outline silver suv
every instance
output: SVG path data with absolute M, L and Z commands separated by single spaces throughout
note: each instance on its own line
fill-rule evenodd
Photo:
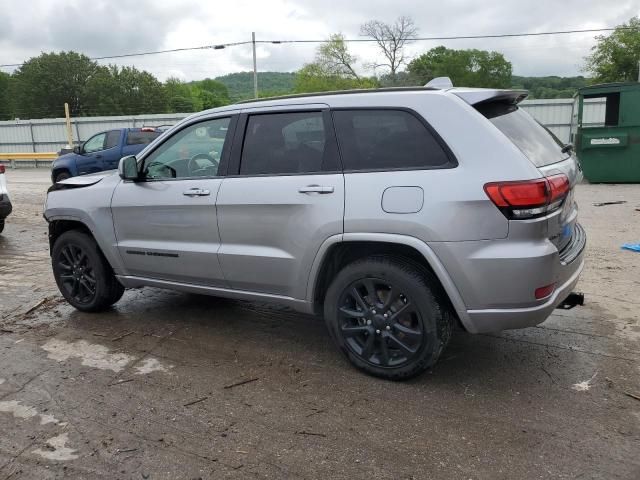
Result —
M 543 322 L 571 292 L 582 269 L 586 234 L 578 224 L 573 188 L 582 177 L 572 153 L 517 105 L 527 92 L 503 90 L 411 88 L 286 97 L 227 106 L 192 115 L 162 135 L 136 157 L 123 157 L 118 171 L 71 178 L 51 187 L 44 213 L 49 225 L 53 271 L 62 295 L 77 309 L 96 312 L 119 301 L 125 288 L 148 286 L 257 301 L 277 302 L 302 312 L 323 314 L 331 337 L 354 365 L 371 374 L 392 379 L 408 378 L 432 367 L 447 344 L 456 321 L 472 334 L 532 326 Z

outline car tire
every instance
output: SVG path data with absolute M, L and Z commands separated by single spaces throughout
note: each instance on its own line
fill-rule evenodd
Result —
M 81 311 L 94 312 L 105 310 L 118 301 L 124 293 L 124 288 L 118 281 L 95 241 L 89 234 L 76 230 L 72 230 L 64 233 L 57 238 L 54 244 L 51 255 L 54 277 L 60 291 L 64 297 L 72 306 Z
M 54 183 L 58 183 L 59 182 L 67 179 L 71 177 L 70 173 L 67 171 L 62 171 L 58 173 L 57 173 L 55 177 Z
M 3 219 L 1 220 L 0 221 L 0 233 L 2 233 L 4 229 L 5 225 L 5 220 Z
M 324 303 L 324 318 L 331 337 L 339 348 L 355 367 L 371 375 L 390 380 L 404 380 L 416 376 L 433 366 L 448 343 L 455 323 L 447 300 L 435 276 L 428 270 L 407 259 L 388 256 L 375 256 L 351 262 L 339 272 L 328 289 Z

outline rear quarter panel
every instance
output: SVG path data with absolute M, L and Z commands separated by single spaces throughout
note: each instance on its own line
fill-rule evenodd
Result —
M 345 233 L 360 233 L 364 232 L 391 233 L 413 236 L 425 242 L 484 240 L 506 238 L 509 232 L 509 222 L 487 197 L 483 189 L 485 183 L 500 180 L 515 180 L 538 178 L 540 174 L 511 142 L 478 112 L 461 99 L 445 92 L 403 92 L 382 96 L 357 96 L 364 106 L 397 107 L 409 108 L 425 119 L 438 133 L 452 151 L 458 163 L 458 167 L 442 169 L 345 173 Z M 385 190 L 395 186 L 419 186 L 425 194 L 422 208 L 414 213 L 386 213 L 382 207 L 382 197 Z M 342 106 L 338 97 L 332 107 L 352 107 L 354 102 Z

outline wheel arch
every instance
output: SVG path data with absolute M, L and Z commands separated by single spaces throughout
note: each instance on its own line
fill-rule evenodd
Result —
M 90 225 L 78 218 L 74 217 L 61 216 L 61 217 L 48 218 L 48 236 L 50 253 L 52 252 L 54 243 L 63 233 L 73 230 L 78 230 L 83 232 L 90 236 L 96 243 L 100 252 L 104 257 L 111 268 L 115 271 L 118 266 L 118 264 L 114 262 L 110 251 L 102 243 L 98 235 L 96 235 Z
M 431 248 L 425 243 L 417 238 L 403 235 L 378 233 L 369 234 L 365 233 L 352 233 L 331 237 L 322 245 L 315 259 L 307 289 L 307 296 L 315 313 L 320 312 L 323 299 L 332 278 L 343 266 L 360 258 L 378 254 L 387 254 L 407 258 L 422 267 L 431 271 L 440 282 L 440 286 L 450 305 L 465 329 L 473 331 L 467 312 L 466 307 L 459 292 L 441 262 Z

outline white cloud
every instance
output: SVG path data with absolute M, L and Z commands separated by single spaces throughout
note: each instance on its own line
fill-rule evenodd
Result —
M 95 0 L 91 2 L 76 0 L 0 0 L 0 64 L 18 63 L 43 51 L 75 50 L 93 56 L 188 47 L 250 40 L 251 31 L 256 31 L 258 40 L 326 38 L 330 33 L 343 32 L 347 38 L 358 38 L 360 25 L 371 18 L 391 22 L 399 15 L 408 15 L 414 18 L 422 36 L 475 35 L 609 27 L 619 24 L 640 13 L 638 1 L 620 0 L 613 9 L 610 3 L 594 0 L 524 0 L 516 3 L 505 0 L 488 0 L 480 3 L 469 0 L 457 0 L 427 4 L 422 0 L 395 0 L 392 5 L 386 0 L 273 0 L 269 1 L 239 0 L 232 2 L 203 2 L 199 0 Z M 409 47 L 409 53 L 415 56 L 441 43 L 450 48 L 477 48 L 501 51 L 513 63 L 514 73 L 525 75 L 578 75 L 585 56 L 594 43 L 593 34 L 578 34 L 565 36 L 417 42 Z M 131 65 L 151 71 L 161 79 L 173 76 L 184 79 L 199 79 L 252 68 L 251 46 L 237 46 L 224 49 L 183 52 L 117 60 L 119 65 Z M 292 71 L 311 61 L 316 44 L 259 44 L 258 53 L 258 70 Z M 352 44 L 352 51 L 365 63 L 373 60 L 378 53 L 371 44 Z M 23 28 L 28 18 L 29 28 Z

